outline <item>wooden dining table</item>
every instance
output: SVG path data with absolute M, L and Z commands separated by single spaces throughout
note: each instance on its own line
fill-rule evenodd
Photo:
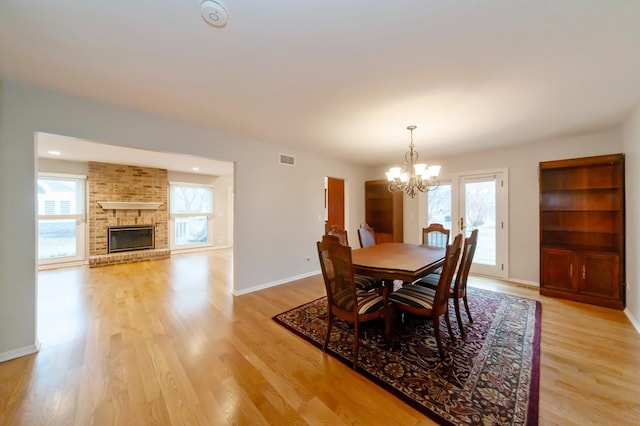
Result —
M 402 280 L 406 282 L 412 282 L 436 270 L 443 265 L 446 252 L 446 248 L 417 244 L 388 242 L 352 250 L 352 261 L 355 273 L 369 276 L 383 280 Z

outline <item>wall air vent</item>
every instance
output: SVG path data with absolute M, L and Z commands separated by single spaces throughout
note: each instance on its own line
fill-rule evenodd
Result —
M 295 166 L 295 158 L 293 155 L 283 154 L 281 152 L 280 157 L 280 164 L 288 165 L 291 166 Z

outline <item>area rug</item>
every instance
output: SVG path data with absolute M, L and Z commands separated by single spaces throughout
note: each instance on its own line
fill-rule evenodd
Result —
M 443 340 L 448 356 L 444 363 L 440 359 L 430 319 L 407 316 L 396 316 L 393 338 L 388 344 L 383 339 L 384 324 L 381 320 L 362 324 L 358 372 L 439 423 L 453 425 L 489 424 L 510 425 L 538 425 L 540 329 L 540 304 L 536 301 L 515 296 L 470 287 L 467 292 L 473 321 L 470 325 L 463 310 L 466 335 L 463 340 L 458 333 L 453 307 L 450 306 L 452 328 L 457 338 L 452 342 L 442 319 Z M 275 316 L 274 320 L 321 349 L 326 329 L 326 298 L 323 297 Z M 349 323 L 335 319 L 327 352 L 351 367 L 353 358 L 353 328 Z

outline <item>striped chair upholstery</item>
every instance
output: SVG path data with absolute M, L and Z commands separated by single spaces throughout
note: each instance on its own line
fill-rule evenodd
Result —
M 358 274 L 354 274 L 354 278 L 355 284 L 357 289 L 366 292 L 368 292 L 372 290 L 382 288 L 382 281 L 368 276 Z
M 401 288 L 394 292 L 389 296 L 389 300 L 398 304 L 402 304 L 417 309 L 432 310 L 433 308 L 435 296 L 435 290 L 415 284 L 406 284 Z

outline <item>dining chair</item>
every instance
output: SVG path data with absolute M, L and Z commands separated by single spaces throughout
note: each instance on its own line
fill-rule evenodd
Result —
M 443 225 L 438 223 L 431 223 L 427 228 L 423 228 L 422 239 L 422 244 L 440 247 L 445 247 L 449 244 L 450 234 L 450 230 L 443 227 Z
M 383 286 L 383 281 L 364 275 L 359 274 L 355 274 L 354 277 L 356 283 L 356 287 L 361 291 L 368 292 L 374 290 L 380 290 Z M 326 235 L 336 236 L 340 243 L 345 246 L 349 246 L 348 241 L 348 235 L 347 231 L 336 225 L 332 225 Z
M 360 246 L 363 248 L 375 245 L 376 244 L 375 235 L 374 229 L 369 226 L 369 225 L 365 223 L 360 225 L 358 229 L 358 234 Z
M 476 229 L 472 231 L 470 236 L 466 238 L 463 245 L 461 259 L 453 282 L 453 286 L 449 290 L 449 298 L 454 300 L 454 304 L 457 321 L 461 335 L 464 337 L 465 333 L 462 321 L 460 306 L 460 300 L 462 299 L 464 304 L 469 323 L 473 322 L 468 303 L 467 292 L 467 281 L 470 269 L 477 246 L 478 230 Z M 440 277 L 440 273 L 432 273 L 415 282 L 416 284 L 434 289 L 437 287 Z
M 328 235 L 332 235 L 338 237 L 340 243 L 346 246 L 349 246 L 347 230 L 341 228 L 340 226 L 336 225 L 332 225 L 327 233 Z
M 358 360 L 360 323 L 366 322 L 382 317 L 385 312 L 387 293 L 379 294 L 375 292 L 365 293 L 358 291 L 354 278 L 351 248 L 340 243 L 337 237 L 330 235 L 324 235 L 321 241 L 316 243 L 327 295 L 327 325 L 325 338 L 322 351 L 326 351 L 330 338 L 334 317 L 353 323 L 354 333 L 354 351 L 353 368 L 356 369 Z
M 392 313 L 398 310 L 420 316 L 431 317 L 439 354 L 442 361 L 446 361 L 440 333 L 440 317 L 444 316 L 451 339 L 455 339 L 451 327 L 448 312 L 448 297 L 452 279 L 460 256 L 462 241 L 462 236 L 460 233 L 446 249 L 445 258 L 438 284 L 436 290 L 416 284 L 407 284 L 388 296 Z M 391 328 L 388 322 L 386 326 L 387 334 Z M 392 315 L 387 315 L 387 321 L 391 321 Z M 391 337 L 387 335 L 387 340 Z

